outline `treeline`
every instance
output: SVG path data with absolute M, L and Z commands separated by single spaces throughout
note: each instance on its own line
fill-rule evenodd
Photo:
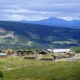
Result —
M 80 47 L 73 47 L 71 50 L 74 52 L 79 53 L 80 53 Z

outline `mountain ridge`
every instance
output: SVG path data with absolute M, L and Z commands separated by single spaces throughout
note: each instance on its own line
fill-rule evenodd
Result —
M 80 29 L 80 20 L 76 20 L 76 19 L 69 21 L 63 19 L 51 17 L 50 18 L 37 21 L 26 21 L 24 20 L 19 22 L 27 23 L 31 23 L 45 25 L 52 26 L 65 27 L 77 29 Z

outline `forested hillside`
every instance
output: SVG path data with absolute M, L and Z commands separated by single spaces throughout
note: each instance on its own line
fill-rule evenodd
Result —
M 17 49 L 24 48 L 22 49 L 27 48 L 44 48 L 55 47 L 59 48 L 64 47 L 79 46 L 80 46 L 80 30 L 78 29 L 74 29 L 62 27 L 56 27 L 41 25 L 35 24 L 23 23 L 19 22 L 5 21 L 0 21 L 0 48 L 13 48 Z

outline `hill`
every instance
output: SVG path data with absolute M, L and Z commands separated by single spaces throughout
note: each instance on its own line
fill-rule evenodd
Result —
M 0 21 L 0 49 L 9 48 L 19 49 L 32 48 L 45 48 L 54 47 L 59 48 L 75 46 L 80 46 L 80 30 L 78 29 L 74 29 L 62 27 L 56 27 L 41 25 L 37 24 L 25 23 L 18 22 L 8 21 Z
M 27 23 L 31 23 L 45 25 L 52 26 L 65 27 L 77 29 L 80 29 L 80 20 L 73 20 L 69 21 L 62 19 L 58 18 L 54 18 L 52 17 L 50 18 L 37 21 L 26 21 L 24 20 L 20 22 Z

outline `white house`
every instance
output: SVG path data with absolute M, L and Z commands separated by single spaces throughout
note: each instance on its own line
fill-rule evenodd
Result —
M 47 49 L 47 51 L 55 53 L 59 53 L 62 54 L 70 52 L 70 49 Z

